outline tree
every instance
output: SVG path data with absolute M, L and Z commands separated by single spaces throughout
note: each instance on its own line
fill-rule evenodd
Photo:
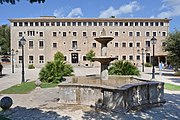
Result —
M 169 34 L 169 36 L 165 39 L 164 43 L 163 50 L 168 52 L 168 61 L 177 68 L 179 68 L 180 66 L 180 31 L 175 30 L 177 31 L 174 32 Z
M 93 57 L 95 57 L 95 52 L 92 50 L 90 50 L 86 55 L 86 59 L 90 61 L 90 66 L 93 61 Z
M 21 1 L 19 0 L 0 0 L 1 5 L 2 4 L 4 3 L 17 4 L 15 3 Z M 46 1 L 44 0 L 26 0 L 29 1 L 31 3 L 36 3 L 34 2 L 42 3 L 40 2 L 44 3 Z
M 138 75 L 136 76 L 140 75 L 138 68 L 136 67 L 131 63 L 127 61 L 120 60 L 118 61 L 117 61 L 113 63 L 112 64 L 109 69 L 110 70 L 108 70 L 110 75 Z
M 73 69 L 71 65 L 65 63 L 64 59 L 61 59 L 65 57 L 64 56 L 61 52 L 57 52 L 54 56 L 54 60 L 55 61 L 49 62 L 45 65 L 46 66 L 42 68 L 39 74 L 39 77 L 40 81 L 44 82 L 53 83 L 57 83 L 62 82 L 63 78 L 63 76 L 69 76 L 73 75 L 71 74 L 73 71 Z
M 10 27 L 7 25 L 3 25 L 1 26 L 0 27 L 0 40 L 1 54 L 7 54 L 7 53 L 10 49 Z

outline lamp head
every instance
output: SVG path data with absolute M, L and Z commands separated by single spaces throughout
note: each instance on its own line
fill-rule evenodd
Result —
M 24 46 L 26 42 L 25 38 L 23 36 L 20 40 L 21 45 L 23 45 Z
M 151 44 L 155 45 L 157 41 L 157 39 L 153 36 L 154 37 L 150 40 L 151 42 Z

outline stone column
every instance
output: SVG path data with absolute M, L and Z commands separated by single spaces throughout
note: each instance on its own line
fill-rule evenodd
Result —
M 101 77 L 100 75 L 101 79 L 102 80 L 108 80 L 108 64 L 106 63 L 101 63 Z
M 102 43 L 101 46 L 101 56 L 107 56 L 107 43 Z

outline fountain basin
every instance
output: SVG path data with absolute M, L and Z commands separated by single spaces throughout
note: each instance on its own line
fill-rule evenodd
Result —
M 112 61 L 118 59 L 117 57 L 106 57 L 100 56 L 102 57 L 94 57 L 93 60 L 96 61 L 100 62 L 101 63 L 108 64 Z
M 60 103 L 74 104 L 95 105 L 95 102 L 99 100 L 97 99 L 102 99 L 103 101 L 102 108 L 111 109 L 111 110 L 120 111 L 126 111 L 145 105 L 151 106 L 160 104 L 165 103 L 164 96 L 164 83 L 160 82 L 144 80 L 130 76 L 123 76 L 122 78 L 118 76 L 110 76 L 110 79 L 107 81 L 103 81 L 103 84 L 100 84 L 100 79 L 96 76 L 93 77 L 79 77 L 73 78 L 71 82 L 69 83 L 63 83 L 58 85 L 60 90 L 59 93 Z
M 97 38 L 94 39 L 98 42 L 104 44 L 106 44 L 114 39 L 114 37 L 110 36 L 101 36 Z

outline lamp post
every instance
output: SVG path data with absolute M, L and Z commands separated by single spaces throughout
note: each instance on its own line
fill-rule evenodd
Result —
M 142 56 L 142 72 L 144 72 L 144 48 L 142 48 L 141 50 L 142 54 L 141 52 Z M 138 54 L 140 54 L 140 50 L 139 49 L 137 50 Z
M 22 48 L 22 82 L 25 82 L 24 71 L 24 46 L 26 42 L 25 38 L 23 36 L 20 40 L 20 41 Z
M 152 71 L 152 79 L 155 79 L 155 74 L 154 61 L 155 61 L 154 58 L 155 58 L 154 55 L 154 47 L 157 41 L 157 39 L 153 36 L 154 37 L 150 40 L 152 45 L 153 45 L 153 57 L 152 62 L 153 66 Z
M 14 53 L 14 49 L 11 49 L 11 55 L 12 67 L 12 73 L 14 73 L 14 55 L 18 53 L 18 50 L 15 51 L 15 53 Z

